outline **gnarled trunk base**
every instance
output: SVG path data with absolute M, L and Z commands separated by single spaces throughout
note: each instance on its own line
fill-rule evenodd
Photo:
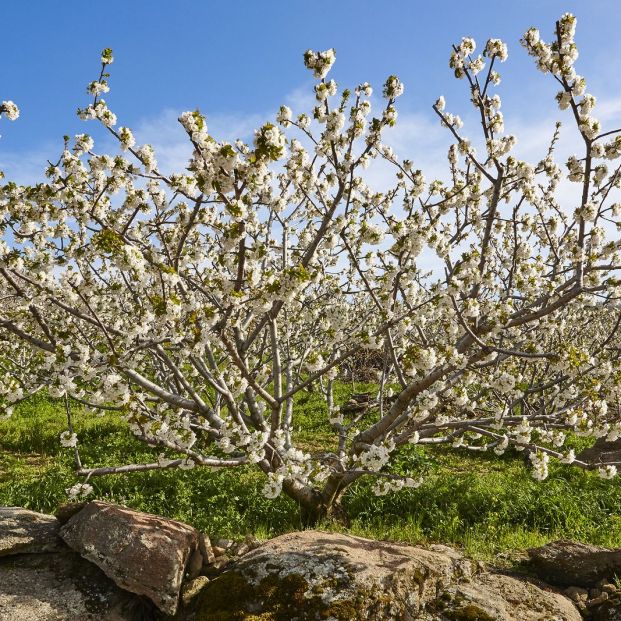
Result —
M 310 528 L 314 527 L 319 523 L 323 521 L 334 521 L 344 526 L 350 526 L 350 521 L 349 516 L 339 500 L 328 505 L 320 503 L 313 507 L 306 507 L 300 504 L 302 526 L 305 528 Z

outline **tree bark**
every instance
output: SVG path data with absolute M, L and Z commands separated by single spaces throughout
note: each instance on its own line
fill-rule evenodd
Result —
M 333 473 L 327 480 L 323 490 L 305 486 L 295 481 L 284 481 L 283 486 L 283 491 L 300 505 L 301 520 L 304 527 L 313 527 L 323 520 L 333 520 L 345 526 L 350 524 L 349 516 L 341 503 L 342 493 L 360 476 L 344 473 Z

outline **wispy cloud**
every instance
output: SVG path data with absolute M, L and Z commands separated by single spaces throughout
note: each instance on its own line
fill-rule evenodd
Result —
M 19 184 L 32 184 L 43 180 L 44 174 L 48 159 L 53 158 L 57 158 L 60 152 L 58 143 L 45 143 L 33 150 L 18 152 L 11 152 L 0 150 L 0 169 L 5 173 L 6 179 L 13 181 Z

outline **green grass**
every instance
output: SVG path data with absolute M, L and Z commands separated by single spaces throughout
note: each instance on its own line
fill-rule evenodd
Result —
M 347 532 L 369 537 L 419 543 L 439 542 L 461 546 L 472 557 L 489 559 L 562 537 L 611 546 L 621 546 L 621 484 L 616 480 L 606 481 L 576 468 L 552 464 L 549 479 L 540 483 L 532 479 L 521 454 L 515 453 L 497 456 L 442 449 L 427 450 L 410 446 L 398 459 L 397 469 L 424 473 L 425 481 L 421 487 L 378 498 L 371 493 L 369 480 L 352 487 L 343 501 L 353 521 Z M 221 470 L 197 468 L 189 471 L 161 470 L 93 479 L 96 497 L 185 521 L 215 537 L 240 538 L 250 533 L 265 537 L 301 528 L 299 508 L 285 496 L 269 501 L 261 495 L 264 476 L 252 468 Z M 19 406 L 12 418 L 0 422 L 0 505 L 16 505 L 51 513 L 66 500 L 65 489 L 77 482 L 73 469 L 73 451 L 59 447 L 59 433 L 67 428 L 62 407 L 41 395 Z M 159 452 L 132 438 L 123 422 L 110 415 L 99 418 L 76 410 L 74 424 L 80 440 L 82 461 L 88 466 L 115 465 L 123 463 L 153 461 Z M 296 405 L 297 437 L 308 451 L 330 448 L 334 442 L 317 394 L 304 394 Z M 328 523 L 321 528 L 344 530 L 339 524 Z M 346 399 L 347 388 L 339 387 L 339 400 Z

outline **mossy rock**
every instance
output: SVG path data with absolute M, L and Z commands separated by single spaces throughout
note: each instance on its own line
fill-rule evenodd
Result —
M 274 621 L 319 621 L 329 619 L 333 621 L 363 621 L 371 619 L 402 620 L 411 619 L 412 611 L 419 609 L 419 596 L 440 573 L 413 561 L 408 552 L 414 548 L 341 535 L 304 531 L 283 536 L 275 539 L 246 555 L 230 570 L 220 575 L 204 588 L 193 603 L 191 612 L 197 621 L 228 621 L 249 620 Z M 446 567 L 453 567 L 448 561 Z
M 245 555 L 230 569 L 205 586 L 192 603 L 188 618 L 200 621 L 409 621 L 416 619 L 432 621 L 580 621 L 581 617 L 571 602 L 561 594 L 542 589 L 526 580 L 486 571 L 463 557 L 459 552 L 444 546 L 425 548 L 369 540 L 340 534 L 304 531 L 277 537 Z
M 458 590 L 456 591 L 446 591 L 439 595 L 435 603 L 430 606 L 439 616 L 437 617 L 449 621 L 496 621 L 503 616 L 498 610 L 492 610 L 486 605 L 472 601 L 462 592 Z
M 325 585 L 309 583 L 303 576 L 294 573 L 284 576 L 268 575 L 255 584 L 241 572 L 233 570 L 223 574 L 203 589 L 193 606 L 197 621 L 290 621 L 295 618 L 301 621 L 310 621 L 325 619 L 335 619 L 339 621 L 358 621 L 364 619 L 358 613 L 365 599 L 370 598 L 370 593 L 360 592 L 351 598 L 324 601 L 323 596 L 327 590 L 333 590 L 335 585 L 333 580 L 328 580 Z

